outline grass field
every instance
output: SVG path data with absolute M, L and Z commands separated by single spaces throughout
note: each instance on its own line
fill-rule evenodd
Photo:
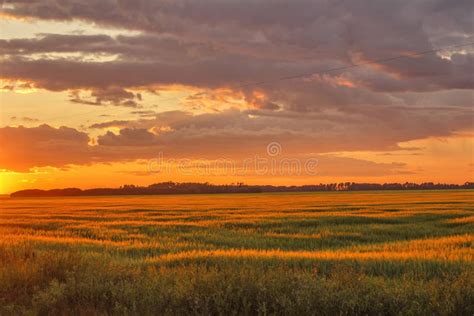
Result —
M 61 315 L 65 314 L 96 315 L 108 314 L 171 315 L 215 314 L 228 315 L 253 314 L 314 315 L 398 315 L 474 315 L 474 191 L 450 191 L 380 192 L 328 192 L 324 193 L 158 196 L 57 198 L 27 199 L 2 199 L 0 214 L 0 315 L 36 314 Z

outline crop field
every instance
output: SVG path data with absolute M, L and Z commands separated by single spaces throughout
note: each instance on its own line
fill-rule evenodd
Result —
M 374 192 L 343 192 L 255 194 L 147 196 L 0 199 L 0 315 L 116 315 L 368 315 L 474 315 L 474 191 L 378 191 Z

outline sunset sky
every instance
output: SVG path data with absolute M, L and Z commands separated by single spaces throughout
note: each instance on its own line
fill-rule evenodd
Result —
M 461 183 L 474 180 L 474 48 L 474 1 L 370 1 L 174 0 L 15 0 L 1 2 L 0 19 L 0 195 L 27 188 L 98 187 L 115 187 L 125 184 L 146 185 L 162 181 L 265 184 L 309 184 L 346 181 L 363 182 L 436 182 Z M 269 164 L 287 159 L 304 163 L 310 159 L 317 161 L 316 172 L 259 172 L 251 167 L 243 172 L 232 172 L 214 162 L 224 160 L 240 168 L 244 160 L 266 158 Z M 411 56 L 330 72 L 326 70 L 409 54 Z M 279 146 L 275 156 L 268 152 L 269 143 Z M 446 48 L 435 53 L 413 56 L 417 52 Z

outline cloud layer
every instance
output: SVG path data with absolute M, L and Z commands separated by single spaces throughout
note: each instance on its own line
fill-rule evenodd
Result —
M 82 21 L 105 27 L 137 31 L 129 35 L 38 33 L 35 37 L 0 40 L 0 67 L 2 80 L 25 82 L 33 87 L 53 91 L 69 91 L 71 103 L 101 106 L 111 105 L 135 108 L 133 113 L 141 115 L 138 119 L 102 120 L 89 124 L 91 132 L 100 130 L 95 145 L 91 146 L 88 134 L 67 128 L 56 129 L 44 124 L 35 128 L 5 127 L 0 132 L 9 153 L 1 158 L 1 167 L 18 170 L 38 165 L 62 166 L 72 163 L 80 164 L 103 161 L 150 158 L 160 149 L 172 156 L 214 158 L 223 155 L 237 157 L 260 152 L 268 142 L 279 141 L 290 155 L 299 155 L 361 150 L 395 150 L 400 142 L 436 136 L 447 136 L 473 127 L 474 47 L 468 46 L 416 57 L 407 57 L 343 71 L 325 72 L 330 69 L 442 47 L 473 42 L 472 1 L 356 1 L 298 0 L 294 1 L 206 0 L 201 1 L 103 0 L 9 0 L 3 2 L 2 15 L 10 17 L 49 21 Z M 225 90 L 245 105 L 232 109 L 216 106 L 211 113 L 194 113 L 176 104 L 176 111 L 156 113 L 149 109 L 143 91 L 159 92 L 172 86 L 195 91 L 185 102 L 191 106 L 212 98 L 213 104 L 226 101 L 220 95 Z M 311 74 L 288 80 L 275 80 L 296 74 Z M 31 158 L 31 149 L 36 153 L 35 158 Z
M 144 129 L 123 128 L 118 135 L 109 132 L 99 137 L 98 144 L 92 145 L 88 136 L 84 133 L 67 127 L 55 128 L 46 125 L 42 125 L 34 128 L 16 127 L 0 128 L 0 137 L 5 155 L 0 155 L 0 165 L 5 169 L 18 172 L 28 172 L 33 167 L 51 167 L 67 169 L 72 165 L 87 165 L 94 163 L 124 162 L 139 159 L 148 159 L 149 171 L 145 168 L 140 172 L 149 175 L 171 169 L 183 175 L 224 176 L 243 176 L 268 175 L 262 172 L 271 166 L 268 159 L 273 159 L 271 163 L 285 166 L 272 172 L 280 172 L 280 176 L 289 175 L 308 177 L 317 175 L 326 176 L 383 176 L 408 173 L 403 163 L 377 163 L 365 160 L 327 155 L 314 155 L 303 157 L 291 152 L 291 147 L 283 147 L 285 154 L 279 152 L 278 156 L 270 156 L 266 151 L 266 146 L 258 149 L 264 139 L 247 145 L 253 146 L 252 154 L 238 146 L 228 147 L 229 139 L 236 136 L 229 136 L 210 142 L 198 135 L 193 142 L 171 136 L 172 143 L 168 137 L 161 137 Z M 309 158 L 314 164 L 308 172 L 303 166 Z M 285 160 L 303 164 L 295 169 L 292 164 L 285 165 Z M 204 146 L 206 156 L 200 156 L 202 152 Z M 257 166 L 258 158 L 261 162 Z

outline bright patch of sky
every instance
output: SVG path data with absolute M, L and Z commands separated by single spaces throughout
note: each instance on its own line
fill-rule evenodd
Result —
M 83 62 L 109 62 L 114 61 L 118 59 L 118 54 L 108 54 L 102 53 L 104 54 L 95 53 L 93 54 L 80 52 L 68 53 L 60 52 L 62 53 L 46 53 L 32 54 L 27 56 L 26 60 L 52 60 L 63 59 L 72 61 Z
M 80 34 L 87 35 L 102 34 L 111 36 L 124 35 L 138 35 L 140 32 L 121 29 L 109 28 L 81 21 L 69 21 L 65 22 L 57 21 L 45 21 L 29 19 L 15 19 L 2 17 L 0 20 L 0 39 L 29 38 L 33 38 L 40 34 L 48 33 L 57 34 Z

